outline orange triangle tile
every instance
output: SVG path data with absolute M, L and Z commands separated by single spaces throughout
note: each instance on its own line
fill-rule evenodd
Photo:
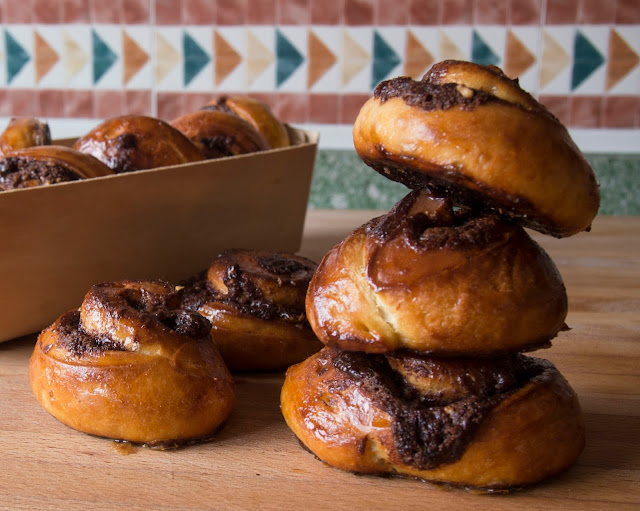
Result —
M 410 30 L 407 30 L 407 36 L 405 56 L 404 74 L 415 79 L 419 79 L 434 62 L 436 60 L 433 56 L 422 44 Z
M 309 61 L 307 77 L 308 88 L 311 88 L 329 69 L 335 65 L 337 59 L 334 53 L 330 51 L 320 38 L 310 29 L 308 32 L 308 55 Z
M 88 63 L 88 56 L 82 48 L 66 31 L 63 31 L 63 66 L 65 83 L 68 84 L 82 69 Z
M 124 30 L 122 30 L 123 65 L 123 84 L 127 84 L 131 79 L 149 60 L 149 54 L 139 46 L 137 42 Z
M 214 32 L 214 49 L 215 55 L 214 62 L 215 84 L 218 85 L 227 78 L 232 71 L 241 63 L 242 57 L 227 41 L 216 29 Z
M 342 84 L 343 86 L 347 84 L 368 65 L 371 59 L 370 55 L 350 36 L 345 29 L 343 32 L 343 59 L 341 73 Z
M 34 30 L 34 52 L 35 78 L 37 83 L 47 74 L 60 59 L 58 54 L 46 41 L 38 32 Z
M 439 34 L 439 44 L 440 54 L 441 60 L 453 59 L 454 60 L 467 60 L 468 58 L 464 53 L 451 38 L 447 36 L 445 32 L 441 30 Z
M 181 61 L 181 53 L 177 50 L 157 31 L 155 34 L 155 44 L 154 73 L 156 82 L 161 82 Z
M 571 57 L 558 42 L 545 31 L 543 34 L 543 42 L 542 57 L 540 73 L 540 87 L 544 88 L 566 68 L 571 64 Z
M 250 85 L 275 61 L 275 56 L 251 31 L 247 30 L 247 84 Z
M 518 39 L 510 29 L 507 32 L 505 56 L 505 64 L 504 68 L 505 74 L 511 78 L 516 78 L 521 76 L 536 62 L 536 58 L 522 42 L 519 38 Z
M 640 63 L 640 58 L 637 54 L 620 35 L 615 29 L 611 29 L 610 34 L 608 57 L 606 77 L 606 89 L 608 90 L 612 88 Z

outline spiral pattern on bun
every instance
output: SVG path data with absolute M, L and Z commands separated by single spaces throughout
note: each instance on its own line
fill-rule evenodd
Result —
M 304 307 L 305 293 L 316 265 L 313 261 L 296 255 L 279 252 L 235 249 L 223 252 L 217 256 L 207 271 L 185 283 L 183 306 L 200 313 L 211 322 L 213 339 L 230 370 L 280 370 L 300 361 L 319 350 L 322 346 L 315 336 L 307 321 Z
M 222 96 L 211 101 L 202 108 L 208 110 L 218 110 L 228 112 L 236 115 L 246 121 L 264 136 L 271 148 L 278 148 L 290 146 L 290 139 L 288 131 L 285 125 L 274 115 L 269 106 L 265 103 L 256 99 L 246 96 Z
M 66 425 L 89 434 L 165 448 L 210 438 L 227 418 L 234 404 L 234 388 L 232 379 L 211 339 L 209 323 L 199 314 L 180 308 L 181 295 L 172 285 L 161 282 L 125 281 L 96 285 L 87 293 L 80 309 L 67 312 L 40 334 L 30 361 L 29 378 L 36 398 L 47 411 Z
M 120 173 L 195 162 L 204 160 L 204 156 L 198 148 L 178 130 L 160 119 L 138 115 L 126 115 L 106 120 L 77 141 L 73 147 L 79 151 L 90 154 L 101 161 L 116 172 Z
M 376 355 L 325 348 L 320 352 L 288 370 L 281 396 L 281 408 L 287 423 L 302 443 L 322 460 L 335 467 L 360 473 L 406 475 L 430 481 L 490 490 L 510 489 L 532 484 L 568 468 L 575 460 L 584 446 L 584 425 L 577 397 L 566 381 L 550 362 L 520 355 L 486 359 L 433 358 L 414 352 L 399 352 L 392 355 Z
M 428 186 L 457 203 L 479 209 L 489 209 L 514 219 L 523 225 L 557 237 L 569 236 L 589 228 L 599 206 L 599 192 L 594 172 L 570 137 L 565 127 L 541 105 L 520 88 L 516 80 L 510 80 L 496 67 L 456 61 L 444 61 L 433 66 L 420 81 L 400 77 L 380 83 L 362 108 L 353 126 L 354 146 L 364 162 L 387 177 L 413 188 Z
M 206 158 L 212 159 L 249 153 L 271 149 L 265 137 L 247 122 L 238 116 L 223 111 L 207 110 L 199 110 L 182 116 L 172 121 L 172 126 L 180 131 L 199 147 Z
M 51 145 L 40 145 L 13 151 L 7 156 L 0 160 L 0 191 L 55 184 L 59 183 L 114 174 L 111 169 L 91 156 L 63 146 Z
M 310 283 L 306 304 L 309 321 L 319 339 L 328 345 L 345 349 L 380 353 L 405 348 L 442 355 L 481 355 L 534 349 L 547 344 L 563 328 L 567 310 L 567 295 L 560 275 L 550 257 L 520 227 L 489 216 L 465 210 L 454 210 L 448 200 L 432 197 L 426 188 L 409 193 L 388 213 L 355 230 L 343 241 L 327 253 Z

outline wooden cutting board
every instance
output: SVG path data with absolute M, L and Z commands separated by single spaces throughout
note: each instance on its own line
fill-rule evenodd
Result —
M 47 414 L 32 396 L 27 378 L 27 367 L 34 340 L 32 336 L 0 344 L 0 509 L 262 509 L 452 509 L 640 509 L 640 218 L 597 218 L 593 231 L 562 240 L 534 235 L 555 260 L 565 280 L 571 305 L 567 322 L 573 330 L 560 335 L 553 347 L 536 353 L 553 361 L 577 391 L 584 409 L 587 431 L 587 446 L 576 465 L 565 474 L 526 490 L 502 495 L 479 495 L 466 491 L 449 489 L 414 480 L 352 475 L 325 465 L 301 447 L 280 416 L 278 404 L 283 374 L 236 374 L 237 406 L 228 423 L 213 442 L 174 451 L 154 451 L 142 448 L 121 450 L 110 440 L 96 438 L 71 430 Z M 308 212 L 302 253 L 317 260 L 352 229 L 377 214 L 370 211 L 312 211 Z

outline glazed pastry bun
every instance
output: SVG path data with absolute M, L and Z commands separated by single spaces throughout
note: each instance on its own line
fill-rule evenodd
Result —
M 74 149 L 90 154 L 104 163 L 116 172 L 120 173 L 195 162 L 204 160 L 203 154 L 193 143 L 180 132 L 167 123 L 159 119 L 137 115 L 127 115 L 106 120 L 76 142 Z
M 290 139 L 288 131 L 286 127 L 273 113 L 269 106 L 265 103 L 254 98 L 246 96 L 221 96 L 206 104 L 203 108 L 205 110 L 214 110 L 225 111 L 236 115 L 249 123 L 259 132 L 264 136 L 271 148 L 278 148 L 290 146 Z
M 243 119 L 235 115 L 223 111 L 207 110 L 199 110 L 182 116 L 172 121 L 172 126 L 181 132 L 200 148 L 205 157 L 210 159 L 243 154 L 266 150 L 271 148 L 264 136 Z
M 51 136 L 48 124 L 35 118 L 27 117 L 19 117 L 17 118 L 12 118 L 5 129 L 0 135 L 0 157 L 9 155 L 13 151 L 35 146 L 51 145 Z
M 380 353 L 406 348 L 438 355 L 487 355 L 503 352 L 532 350 L 548 344 L 564 326 L 567 309 L 567 297 L 561 276 L 549 256 L 521 227 L 504 221 L 498 217 L 452 208 L 449 200 L 432 197 L 427 189 L 418 189 L 406 196 L 387 214 L 373 220 L 357 229 L 325 255 L 311 281 L 306 298 L 307 317 L 314 331 L 322 343 L 344 349 Z
M 519 87 L 518 82 L 505 76 L 499 68 L 458 61 L 443 61 L 433 66 L 419 82 L 405 76 L 385 81 L 376 86 L 373 97 L 364 104 L 353 126 L 354 146 L 364 162 L 385 176 L 413 188 L 428 186 L 459 204 L 479 209 L 489 208 L 526 226 L 557 237 L 569 236 L 588 229 L 599 208 L 599 191 L 594 172 L 570 137 L 565 127 L 547 110 Z
M 40 334 L 29 364 L 29 377 L 34 394 L 44 408 L 66 425 L 89 434 L 165 448 L 210 438 L 230 414 L 234 401 L 234 388 L 231 376 L 211 340 L 209 323 L 200 315 L 180 308 L 181 294 L 171 285 L 160 282 L 124 281 L 93 286 L 86 296 L 80 308 L 64 314 Z
M 101 162 L 91 156 L 67 147 L 54 145 L 41 145 L 13 151 L 0 160 L 0 191 L 48 185 L 64 182 L 109 175 L 113 174 L 112 170 Z
M 305 294 L 316 264 L 308 259 L 288 253 L 252 250 L 228 250 L 218 255 L 207 271 L 185 283 L 183 306 L 200 313 L 210 321 L 212 337 L 228 367 L 232 370 L 282 370 L 302 360 L 321 349 L 322 345 L 316 338 L 307 321 L 304 306 Z
M 569 467 L 582 451 L 585 440 L 584 424 L 578 399 L 567 382 L 550 362 L 520 355 L 483 359 L 432 358 L 413 352 L 376 355 L 326 348 L 288 370 L 281 395 L 281 408 L 286 422 L 301 442 L 323 461 L 335 467 L 359 473 L 404 475 L 425 480 L 488 490 L 506 490 L 536 483 Z

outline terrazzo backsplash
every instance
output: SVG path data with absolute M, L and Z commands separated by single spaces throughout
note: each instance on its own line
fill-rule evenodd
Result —
M 640 0 L 91 0 L 0 0 L 0 122 L 15 116 L 34 116 L 47 119 L 54 128 L 62 124 L 79 132 L 105 118 L 128 113 L 150 115 L 169 120 L 201 106 L 216 93 L 247 94 L 267 102 L 281 119 L 300 127 L 348 128 L 378 82 L 401 74 L 418 78 L 436 61 L 451 58 L 498 65 L 549 108 L 570 129 L 606 134 L 613 141 L 625 139 L 624 148 L 640 153 Z M 398 185 L 386 182 L 369 170 L 361 188 L 362 166 L 353 151 L 336 151 L 321 149 L 310 201 L 313 207 L 385 207 L 398 197 Z M 638 213 L 639 159 L 625 156 L 590 155 L 601 183 L 606 211 Z M 358 189 L 352 193 L 345 190 L 350 183 Z M 608 204 L 610 186 L 618 191 L 611 193 L 611 209 Z

